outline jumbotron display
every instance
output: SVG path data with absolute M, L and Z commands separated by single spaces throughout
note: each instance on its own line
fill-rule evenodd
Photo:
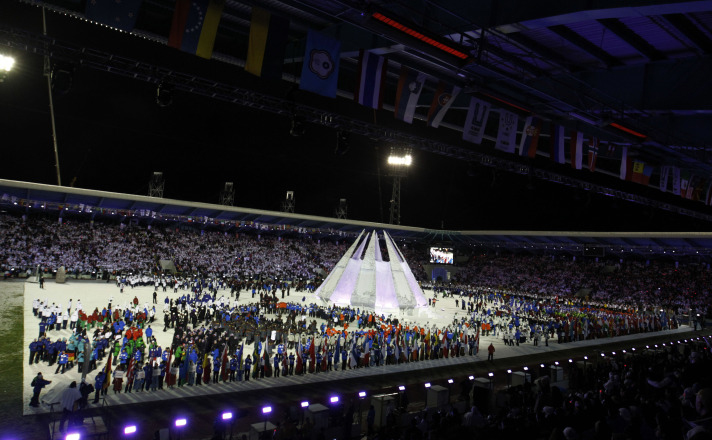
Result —
M 430 247 L 430 263 L 441 264 L 454 264 L 453 257 L 453 248 L 446 248 Z

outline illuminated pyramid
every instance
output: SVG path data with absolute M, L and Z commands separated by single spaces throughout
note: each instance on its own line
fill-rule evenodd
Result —
M 391 311 L 405 311 L 428 305 L 427 301 L 403 256 L 388 233 L 384 231 L 382 238 L 385 242 L 389 261 L 384 261 L 378 243 L 379 238 L 374 230 L 369 234 L 362 231 L 316 292 L 317 296 L 327 303 L 382 312 Z

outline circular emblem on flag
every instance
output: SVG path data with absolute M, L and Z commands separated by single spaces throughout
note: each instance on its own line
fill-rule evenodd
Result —
M 322 50 L 312 50 L 310 54 L 309 63 L 309 70 L 321 79 L 326 79 L 334 72 L 334 62 L 329 52 Z
M 529 136 L 534 136 L 536 135 L 538 131 L 536 127 L 531 125 L 526 127 L 526 135 Z
M 450 93 L 442 93 L 438 98 L 438 104 L 441 106 L 445 106 L 449 101 L 452 97 Z

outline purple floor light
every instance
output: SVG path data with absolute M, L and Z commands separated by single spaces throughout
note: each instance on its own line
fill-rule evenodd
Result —
M 233 413 L 231 412 L 223 412 L 221 416 L 222 420 L 231 420 L 233 417 Z
M 309 406 L 309 402 L 307 401 L 302 401 L 300 405 L 301 405 L 301 408 L 307 408 Z
M 431 386 L 431 384 L 430 383 L 426 383 L 424 384 L 425 388 L 430 388 Z
M 80 440 L 80 434 L 78 433 L 68 433 L 65 438 L 65 440 Z
M 358 394 L 360 398 L 362 398 L 366 397 L 366 392 L 364 391 L 360 391 L 362 392 L 358 392 L 360 393 Z
M 136 425 L 131 425 L 124 427 L 124 435 L 128 435 L 133 434 L 137 432 L 137 428 Z
M 448 379 L 448 384 L 453 384 L 454 382 L 454 380 L 452 379 Z
M 268 414 L 272 412 L 272 407 L 270 406 L 266 406 L 262 408 L 262 413 L 264 414 Z
M 339 402 L 339 397 L 338 396 L 334 396 L 330 397 L 330 403 L 335 403 Z
M 183 427 L 187 425 L 187 419 L 183 418 L 181 418 L 175 420 L 175 427 Z
M 397 388 L 401 391 L 405 391 L 405 386 L 402 385 Z

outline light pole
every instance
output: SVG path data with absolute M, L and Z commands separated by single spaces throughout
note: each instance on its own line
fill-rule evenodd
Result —
M 407 176 L 408 169 L 412 164 L 412 156 L 409 148 L 400 148 L 392 147 L 387 160 L 389 172 L 389 176 L 393 177 L 392 195 L 390 201 L 390 217 L 389 224 L 401 225 L 401 179 Z

